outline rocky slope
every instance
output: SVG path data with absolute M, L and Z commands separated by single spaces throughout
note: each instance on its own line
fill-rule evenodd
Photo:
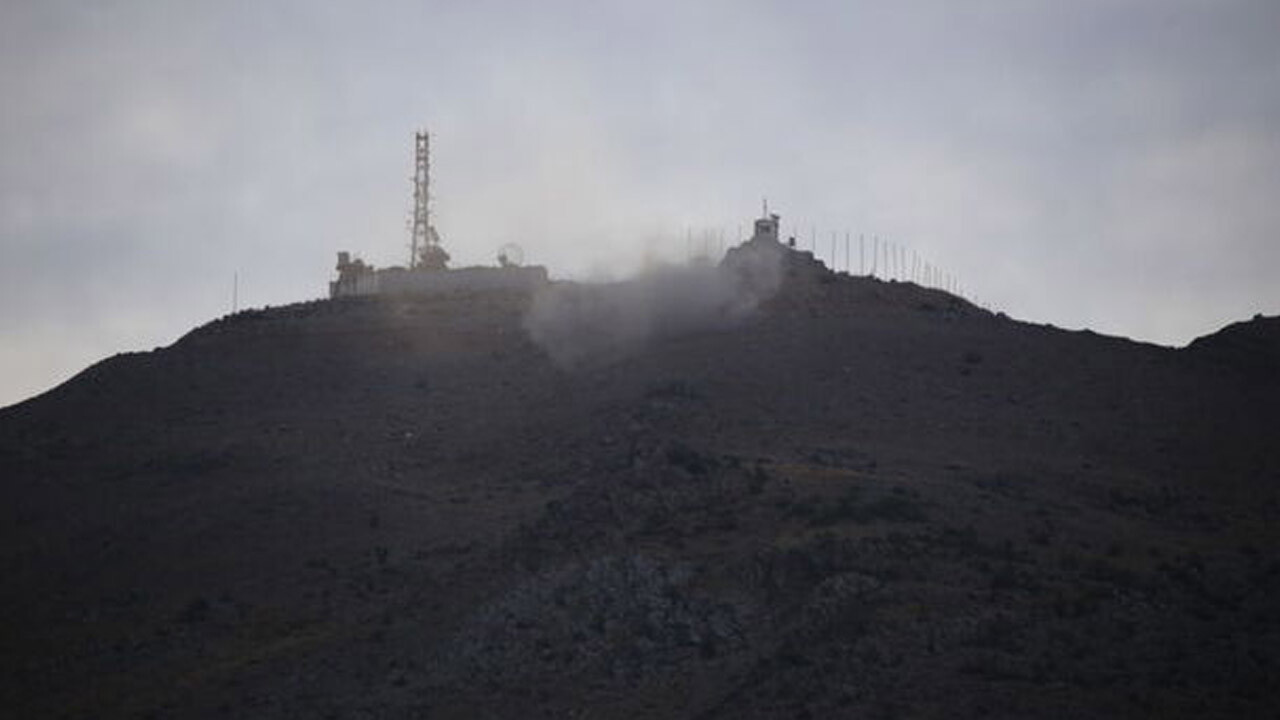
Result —
M 1260 317 L 1178 350 L 1012 321 L 915 285 L 833 275 L 800 254 L 787 254 L 777 292 L 717 323 L 689 322 L 557 365 L 525 330 L 531 298 L 513 295 L 326 301 L 234 315 L 198 329 L 169 348 L 107 359 L 51 393 L 0 412 L 1 703 L 21 717 L 1147 717 L 1268 716 L 1280 708 L 1273 680 L 1280 665 L 1280 495 L 1279 320 Z

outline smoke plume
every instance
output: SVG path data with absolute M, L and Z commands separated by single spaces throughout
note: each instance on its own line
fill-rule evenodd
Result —
M 558 283 L 546 287 L 536 295 L 523 323 L 530 337 L 562 368 L 594 360 L 616 358 L 638 351 L 654 340 L 726 328 L 746 320 L 781 284 L 783 248 L 776 243 L 751 243 L 731 250 L 719 266 L 663 266 L 650 269 L 627 281 L 600 284 Z

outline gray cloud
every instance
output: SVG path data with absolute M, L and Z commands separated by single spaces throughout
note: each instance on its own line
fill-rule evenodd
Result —
M 948 3 L 471 3 L 139 2 L 12 2 L 0 10 L 0 229 L 0 404 L 45 388 L 108 353 L 162 344 L 229 309 L 231 276 L 238 272 L 248 302 L 277 304 L 321 295 L 337 248 L 354 249 L 380 265 L 403 259 L 412 131 L 424 122 L 434 130 L 438 222 L 454 257 L 465 263 L 489 262 L 498 245 L 514 240 L 558 275 L 624 274 L 656 259 L 682 259 L 685 228 L 714 228 L 732 237 L 768 195 L 789 229 L 877 233 L 909 245 L 960 276 L 971 291 L 1014 316 L 1177 344 L 1252 312 L 1279 312 L 1275 197 L 1280 189 L 1280 52 L 1272 38 L 1280 10 L 1273 2 L 1132 1 Z

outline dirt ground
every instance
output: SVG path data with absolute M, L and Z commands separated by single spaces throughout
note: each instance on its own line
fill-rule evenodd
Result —
M 522 327 L 531 299 L 520 294 L 324 301 L 236 314 L 197 329 L 169 348 L 108 358 L 52 392 L 0 412 L 0 703 L 15 717 L 405 718 L 1272 717 L 1280 710 L 1280 530 L 1280 318 L 1254 318 L 1177 350 L 1014 321 L 917 285 L 831 274 L 796 255 L 778 292 L 739 323 L 667 334 L 566 367 L 553 363 Z

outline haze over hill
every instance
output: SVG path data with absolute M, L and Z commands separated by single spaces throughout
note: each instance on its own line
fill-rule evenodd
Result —
M 805 254 L 775 246 L 735 250 L 721 269 L 671 270 L 641 281 L 603 286 L 553 285 L 542 293 L 356 298 L 242 312 L 196 329 L 168 348 L 111 357 L 44 396 L 0 411 L 0 574 L 0 703 L 22 717 L 1081 717 L 1264 717 L 1280 709 L 1273 681 L 1280 644 L 1280 450 L 1273 441 L 1280 404 L 1280 318 L 1246 320 L 1178 350 L 1010 320 L 933 289 L 832 273 Z

